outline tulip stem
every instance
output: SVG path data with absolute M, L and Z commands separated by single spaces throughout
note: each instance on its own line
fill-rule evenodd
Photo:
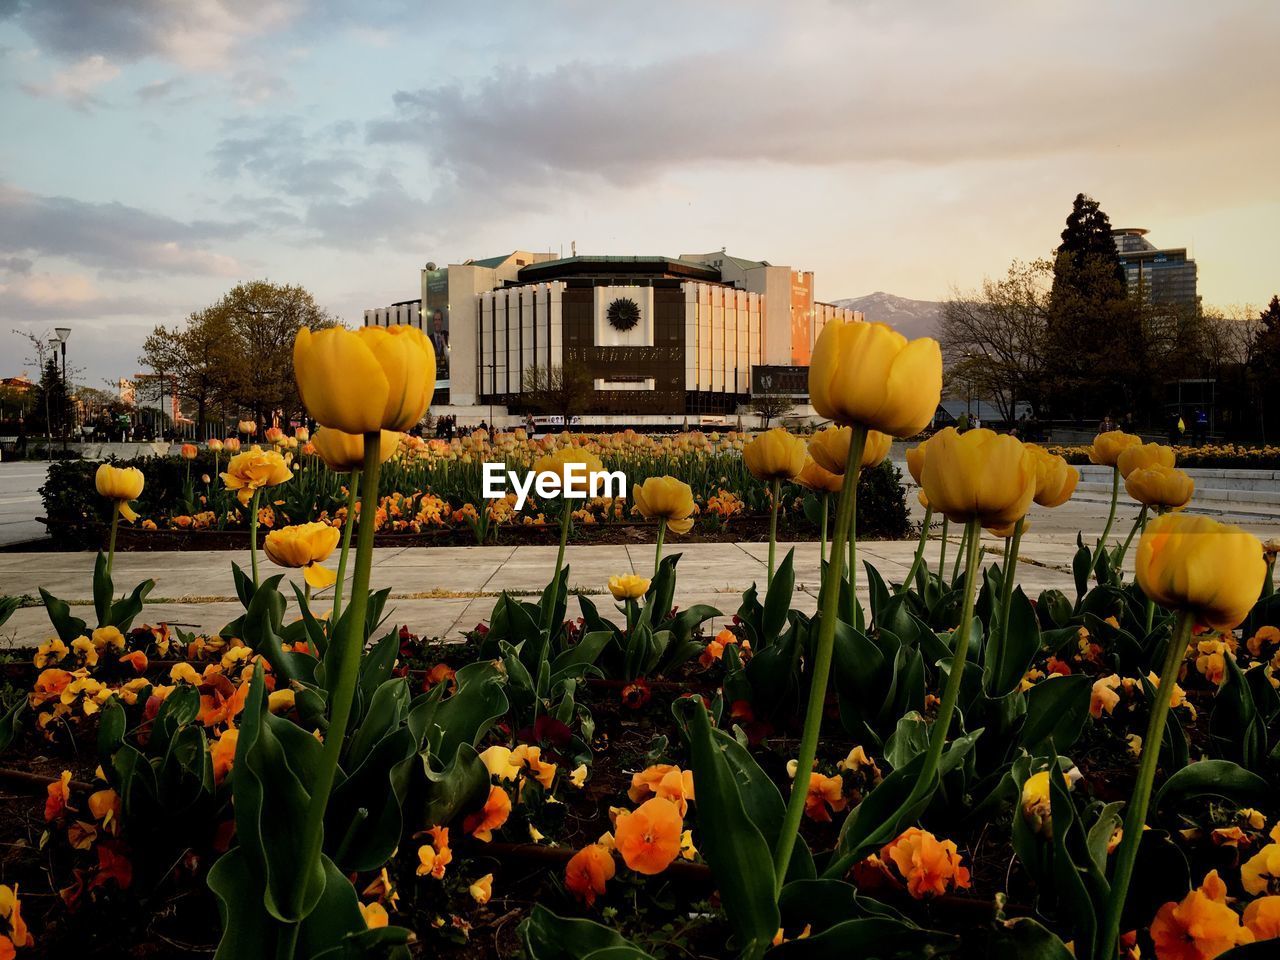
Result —
M 1134 537 L 1138 530 L 1144 528 L 1147 515 L 1148 506 L 1144 504 L 1141 509 L 1125 541 L 1118 554 L 1113 566 L 1117 573 L 1121 571 L 1126 555 Z
M 368 521 L 359 524 L 351 602 L 346 618 L 340 625 L 344 632 L 335 640 L 339 645 L 335 673 L 330 690 L 331 710 L 322 753 L 308 804 L 298 865 L 304 878 L 309 878 L 316 873 L 322 850 L 325 813 L 343 747 L 358 675 L 361 652 L 366 638 L 365 625 L 375 524 L 372 520 L 376 513 L 380 462 L 380 431 L 365 434 L 361 513 Z M 297 886 L 298 901 L 291 905 L 294 915 L 301 914 L 308 885 L 304 882 Z M 296 923 L 292 935 L 296 937 Z
M 654 572 L 654 578 L 659 573 L 667 523 L 666 517 L 659 520 L 656 543 L 656 550 Z
M 768 583 L 772 582 L 775 569 L 776 533 L 777 527 L 777 520 L 780 492 L 780 479 L 774 478 L 771 484 L 771 506 L 768 559 Z
M 356 503 L 361 475 L 359 470 L 353 470 L 349 478 L 347 496 L 345 521 L 343 525 L 341 546 L 333 599 L 333 610 L 330 620 L 331 628 L 336 625 L 340 617 L 352 529 L 356 520 Z
M 569 500 L 565 499 L 562 503 L 562 509 L 560 523 L 560 536 L 557 556 L 552 582 L 552 595 L 547 609 L 542 612 L 543 618 L 542 627 L 547 630 L 549 636 L 553 627 L 552 621 L 559 598 L 559 582 L 564 560 L 571 516 Z
M 974 528 L 973 524 L 967 523 L 962 534 L 959 549 L 952 568 L 951 577 L 951 581 L 953 586 L 958 577 L 961 564 L 968 554 L 969 550 L 969 543 L 970 539 L 977 539 L 980 534 L 980 527 L 978 528 L 979 532 L 971 537 L 971 532 Z
M 857 502 L 862 460 L 868 433 L 867 429 L 854 423 L 851 427 L 850 452 L 852 467 L 847 467 L 846 472 L 852 489 L 850 495 L 850 512 L 847 535 L 849 555 L 849 622 L 856 630 L 857 624 L 859 605 L 856 593 L 857 575 L 856 561 L 857 557 Z
M 926 508 L 917 549 L 914 556 L 912 565 L 897 592 L 899 594 L 905 593 L 909 589 L 909 585 L 914 581 L 923 562 L 932 515 L 932 507 Z
M 259 568 L 257 552 L 258 514 L 258 507 L 260 495 L 260 489 L 255 489 L 252 495 L 250 504 L 249 531 L 251 555 L 251 569 L 254 588 L 259 585 Z
M 1001 657 L 1006 647 L 1015 571 L 1017 564 L 1020 542 L 1025 523 L 1025 516 L 1016 521 L 1012 535 L 1006 542 L 1006 561 L 1002 573 L 999 632 L 1000 640 L 997 650 L 1001 652 Z
M 1151 792 L 1158 763 L 1166 723 L 1177 678 L 1192 632 L 1194 617 L 1189 611 L 1179 611 L 1174 629 L 1169 641 L 1143 742 L 1139 767 L 1125 819 L 1121 843 L 1118 849 L 1101 943 L 1100 957 L 1114 956 L 1120 931 L 1121 917 L 1146 819 Z
M 117 502 L 113 502 L 112 507 L 112 517 L 110 527 L 106 571 L 109 577 L 112 572 L 121 504 Z
M 1091 572 L 1096 572 L 1100 556 L 1107 548 L 1107 541 L 1115 519 L 1120 479 L 1119 466 L 1113 466 L 1112 488 L 1109 512 L 1107 520 L 1094 557 Z
M 828 524 L 828 509 L 829 493 L 824 491 L 821 496 L 820 531 L 820 567 L 826 563 L 827 530 Z
M 942 583 L 945 573 L 945 566 L 948 541 L 949 520 L 944 514 L 940 539 L 940 553 L 938 573 L 938 579 Z
M 781 892 L 803 815 L 821 726 L 832 659 L 841 584 L 843 580 L 844 541 L 852 526 L 855 495 L 866 429 L 854 425 L 844 482 L 838 500 L 831 549 L 831 560 L 821 594 L 821 610 L 808 701 L 792 789 L 774 851 L 775 890 Z

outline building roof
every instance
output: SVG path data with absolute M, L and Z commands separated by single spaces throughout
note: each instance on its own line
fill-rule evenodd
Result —
M 488 268 L 496 268 L 500 266 L 514 255 L 514 252 L 503 255 L 470 261 L 471 266 L 472 265 Z
M 669 275 L 720 282 L 721 276 L 719 270 L 706 264 L 678 257 L 605 255 L 579 255 L 529 264 L 519 270 L 519 279 L 526 282 L 561 277 L 612 275 Z
M 772 266 L 768 260 L 755 260 L 734 256 L 722 249 L 705 254 L 683 255 L 687 258 L 692 257 L 700 258 L 696 262 L 705 262 L 706 260 L 717 259 L 729 262 L 738 268 L 744 270 L 749 270 Z

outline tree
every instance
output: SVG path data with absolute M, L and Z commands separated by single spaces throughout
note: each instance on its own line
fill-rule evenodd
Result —
M 197 434 L 202 434 L 212 408 L 228 397 L 228 371 L 238 363 L 233 351 L 236 347 L 235 336 L 226 311 L 215 305 L 190 314 L 184 327 L 157 326 L 144 342 L 139 362 L 165 378 L 170 378 L 180 401 L 186 401 L 194 407 Z
M 1280 418 L 1280 392 L 1275 387 L 1280 378 L 1280 296 L 1273 296 L 1267 308 L 1259 314 L 1257 327 L 1249 349 L 1248 367 L 1255 394 L 1259 399 L 1259 417 L 1262 436 L 1265 443 L 1268 435 L 1268 425 L 1274 425 Z
M 571 360 L 562 365 L 534 366 L 525 369 L 522 378 L 522 395 L 530 407 L 548 415 L 561 416 L 566 427 L 571 424 L 572 417 L 589 411 L 594 393 L 594 381 L 590 369 L 585 363 Z
M 963 295 L 957 291 L 944 303 L 940 322 L 939 337 L 950 379 L 964 380 L 967 394 L 994 402 L 1007 422 L 1014 421 L 1017 402 L 1026 401 L 1039 413 L 1051 381 L 1046 362 L 1049 281 L 1054 267 L 1050 261 L 1039 260 L 1028 263 L 1014 260 L 1003 279 L 984 279 L 981 290 Z
M 222 405 L 232 418 L 245 414 L 265 425 L 277 416 L 287 420 L 305 414 L 293 379 L 293 342 L 302 326 L 318 329 L 335 326 L 339 320 L 319 307 L 310 293 L 300 286 L 274 284 L 267 281 L 250 281 L 237 285 L 215 304 L 191 314 L 182 328 L 157 327 L 145 342 L 140 361 L 172 386 L 179 396 L 195 406 L 197 424 L 203 421 L 211 408 Z
M 1127 284 L 1112 237 L 1111 222 L 1096 200 L 1079 193 L 1067 219 L 1054 260 L 1047 321 L 1046 359 L 1056 381 L 1051 396 L 1055 399 L 1059 415 L 1088 416 L 1143 407 L 1150 403 L 1151 369 L 1145 347 L 1140 313 L 1128 296 Z
M 793 399 L 787 396 L 773 393 L 759 393 L 752 395 L 749 405 L 749 409 L 762 420 L 764 429 L 768 429 L 771 421 L 786 416 L 791 410 L 794 405 Z

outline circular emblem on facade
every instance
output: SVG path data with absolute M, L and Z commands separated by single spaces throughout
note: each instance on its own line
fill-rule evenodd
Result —
M 609 323 L 616 330 L 625 332 L 635 327 L 640 321 L 640 307 L 632 298 L 620 297 L 612 301 L 607 307 L 606 316 Z

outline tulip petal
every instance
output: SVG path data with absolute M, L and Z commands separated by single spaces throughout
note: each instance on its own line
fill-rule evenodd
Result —
M 311 563 L 304 568 L 303 575 L 306 582 L 314 589 L 323 589 L 332 585 L 336 582 L 337 576 L 335 572 L 319 564 Z

